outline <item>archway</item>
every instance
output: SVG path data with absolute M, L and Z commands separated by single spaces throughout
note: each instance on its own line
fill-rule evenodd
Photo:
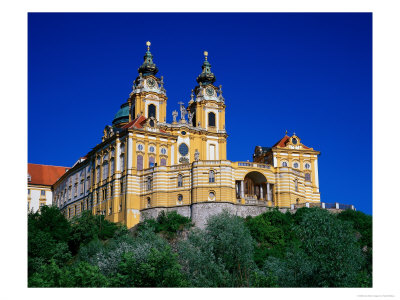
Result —
M 256 171 L 252 171 L 245 176 L 244 181 L 244 195 L 246 199 L 253 200 L 266 200 L 267 186 L 267 180 L 265 176 L 261 173 Z

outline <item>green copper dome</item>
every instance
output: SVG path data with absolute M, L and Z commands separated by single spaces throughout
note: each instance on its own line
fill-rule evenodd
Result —
M 129 104 L 127 103 L 125 103 L 121 105 L 120 109 L 115 116 L 113 121 L 112 122 L 113 125 L 116 125 L 121 123 L 125 123 L 129 122 Z

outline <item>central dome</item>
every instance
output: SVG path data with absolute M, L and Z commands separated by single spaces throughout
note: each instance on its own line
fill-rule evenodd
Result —
M 127 103 L 125 103 L 121 105 L 120 109 L 115 116 L 113 121 L 112 122 L 112 123 L 114 126 L 122 123 L 126 123 L 129 122 L 129 104 Z

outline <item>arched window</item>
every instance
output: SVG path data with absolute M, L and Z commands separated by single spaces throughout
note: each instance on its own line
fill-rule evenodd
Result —
M 296 161 L 293 165 L 294 168 L 298 168 L 299 166 L 299 165 Z
M 183 178 L 181 174 L 179 174 L 178 177 L 178 179 L 177 183 L 178 187 L 182 187 L 183 185 Z
M 102 175 L 103 180 L 107 179 L 108 175 L 108 169 L 109 171 L 108 166 L 108 162 L 106 161 L 104 161 L 103 166 L 103 175 L 102 173 L 103 177 Z
M 295 183 L 295 190 L 297 193 L 298 189 L 298 181 L 296 178 Z
M 183 197 L 180 193 L 178 196 L 178 202 L 180 205 L 181 203 L 182 205 Z
M 148 191 L 152 190 L 152 177 L 149 176 L 147 179 L 147 189 Z
M 306 173 L 305 176 L 305 181 L 311 181 L 311 177 L 310 173 Z
M 115 164 L 114 159 L 113 157 L 110 161 L 110 166 L 111 170 L 110 171 L 110 175 L 114 175 L 115 169 Z
M 120 166 L 121 172 L 123 172 L 125 167 L 125 159 L 124 154 L 121 154 L 120 157 Z
M 161 166 L 166 166 L 166 159 L 165 158 L 161 158 L 160 163 Z
M 208 114 L 208 126 L 213 127 L 215 127 L 215 113 L 211 112 L 209 113 Z
M 137 170 L 143 170 L 143 157 L 142 155 L 138 155 L 137 158 Z
M 149 156 L 149 166 L 150 168 L 154 167 L 155 163 L 155 159 L 152 155 L 150 158 Z
M 210 183 L 214 183 L 215 181 L 215 172 L 212 170 L 210 170 L 209 173 L 209 181 Z
M 152 117 L 156 118 L 156 106 L 154 104 L 150 104 L 148 107 L 148 118 Z
M 282 167 L 287 167 L 287 162 L 283 161 L 285 162 L 282 162 Z
M 101 167 L 97 166 L 96 171 L 96 178 L 98 184 L 100 180 L 100 168 Z
M 305 166 L 306 169 L 310 169 L 311 165 L 308 163 L 306 163 Z

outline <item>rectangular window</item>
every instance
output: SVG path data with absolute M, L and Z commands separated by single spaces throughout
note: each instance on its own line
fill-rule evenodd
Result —
M 45 196 L 46 192 L 45 190 L 41 190 L 41 196 Z
M 210 160 L 214 160 L 216 159 L 215 156 L 215 145 L 211 144 L 209 146 L 209 158 Z

